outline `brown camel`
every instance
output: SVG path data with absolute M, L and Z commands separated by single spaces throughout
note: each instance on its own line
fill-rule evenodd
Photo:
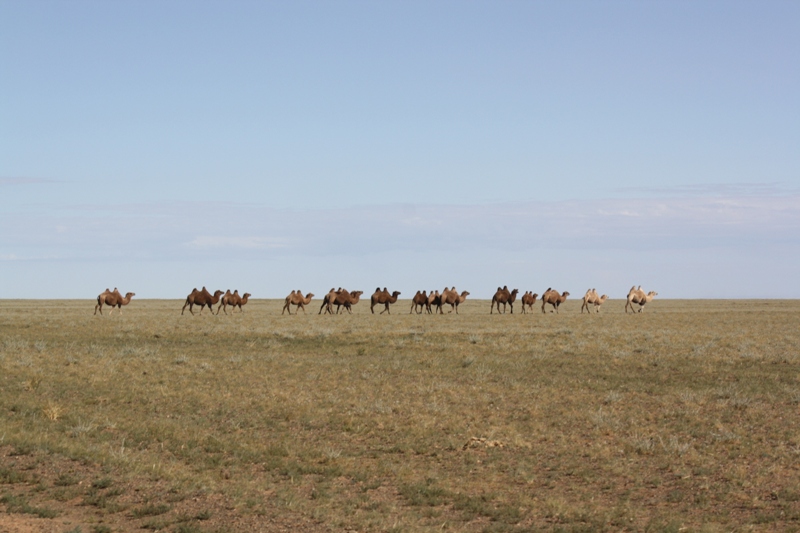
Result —
M 428 302 L 428 298 L 426 290 L 420 291 L 418 290 L 412 300 L 410 314 L 417 311 L 417 314 L 421 314 L 426 307 Z
M 532 307 L 536 300 L 539 295 L 531 291 L 527 291 L 521 298 L 522 304 L 522 312 L 526 314 L 526 305 L 532 313 Z
M 340 287 L 337 289 L 331 288 L 329 292 L 323 297 L 323 300 L 318 314 L 322 314 L 323 309 L 326 309 L 326 314 L 330 312 L 331 301 L 335 299 L 338 294 L 342 292 L 342 288 Z
M 426 305 L 426 309 L 429 315 L 433 313 L 433 308 L 435 307 L 441 311 L 441 295 L 438 290 L 432 291 L 429 293 L 428 300 Z
M 592 305 L 597 313 L 599 313 L 599 308 L 605 301 L 609 297 L 606 295 L 598 296 L 596 289 L 593 288 L 588 290 L 584 296 L 581 309 L 582 314 L 585 308 L 587 312 L 590 312 L 589 305 Z
M 513 304 L 516 299 L 518 292 L 518 288 L 511 291 L 508 290 L 507 285 L 502 288 L 498 288 L 492 300 L 490 311 L 491 315 L 496 304 L 499 314 L 500 312 L 499 304 L 503 304 L 503 313 L 505 313 L 506 308 L 506 304 L 510 305 L 511 310 L 511 314 L 513 314 Z
M 441 304 L 438 309 L 442 315 L 441 307 L 445 305 L 451 305 L 450 313 L 454 311 L 458 314 L 458 306 L 465 301 L 466 297 L 471 293 L 463 291 L 460 296 L 454 286 L 452 289 L 443 291 L 441 298 Z
M 328 306 L 337 305 L 336 314 L 340 313 L 342 307 L 352 315 L 352 306 L 359 303 L 363 291 L 353 291 L 349 292 L 342 290 L 329 304 Z M 327 310 L 332 314 L 332 309 Z
M 94 314 L 97 314 L 98 310 L 102 316 L 102 308 L 104 304 L 110 307 L 109 315 L 113 314 L 113 308 L 118 307 L 120 315 L 122 306 L 128 304 L 135 293 L 131 292 L 126 293 L 125 297 L 122 297 L 116 287 L 112 292 L 108 288 L 98 296 Z
M 545 307 L 548 303 L 552 305 L 557 314 L 560 304 L 564 302 L 571 293 L 565 291 L 562 295 L 559 295 L 557 291 L 549 289 L 542 296 L 542 313 L 545 313 Z
M 208 292 L 205 286 L 199 292 L 195 287 L 193 290 L 187 297 L 181 313 L 183 315 L 186 307 L 189 306 L 190 312 L 193 316 L 193 305 L 200 305 L 200 314 L 202 314 L 202 310 L 206 305 L 213 312 L 213 305 L 216 305 L 224 293 L 220 290 L 216 290 L 213 296 Z
M 633 313 L 633 304 L 638 304 L 640 307 L 638 311 L 640 314 L 642 311 L 644 306 L 652 300 L 658 293 L 654 291 L 651 291 L 645 294 L 640 285 L 637 289 L 632 287 L 628 294 L 625 309 L 626 315 L 629 307 Z
M 297 290 L 298 291 L 292 291 L 286 298 L 282 314 L 287 310 L 291 315 L 290 305 L 296 305 L 296 315 L 301 308 L 306 314 L 305 305 L 308 305 L 314 296 L 314 294 L 310 293 L 304 298 L 301 291 Z
M 438 297 L 435 300 L 432 305 L 433 305 L 437 308 L 433 311 L 434 315 L 437 311 L 439 314 L 443 314 L 442 307 L 444 305 L 446 298 L 449 294 L 451 290 L 446 286 L 441 293 L 437 292 Z
M 233 311 L 237 306 L 243 313 L 242 305 L 245 305 L 248 301 L 251 294 L 246 292 L 243 296 L 238 295 L 238 288 L 232 295 L 228 289 L 223 297 L 222 297 L 216 314 L 219 315 L 220 307 L 227 315 L 227 306 L 231 306 Z
M 371 297 L 371 311 L 374 315 L 374 306 L 384 304 L 385 308 L 380 314 L 386 313 L 390 314 L 389 305 L 396 303 L 398 297 L 401 293 L 398 291 L 394 291 L 391 295 L 385 287 L 382 291 L 377 287 L 375 293 Z

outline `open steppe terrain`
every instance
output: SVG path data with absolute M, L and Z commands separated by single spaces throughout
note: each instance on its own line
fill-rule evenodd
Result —
M 466 300 L 458 315 L 409 315 L 410 300 L 397 301 L 390 316 L 370 315 L 368 301 L 355 306 L 353 315 L 319 316 L 319 297 L 309 305 L 309 315 L 280 316 L 283 300 L 250 300 L 243 314 L 180 316 L 182 300 L 134 300 L 118 315 L 93 316 L 94 301 L 0 301 L 0 531 L 75 533 L 148 530 L 177 532 L 256 531 L 797 531 L 800 521 L 800 301 L 653 300 L 640 315 L 624 315 L 624 300 L 608 300 L 598 315 L 579 314 L 580 300 L 572 298 L 556 313 L 519 314 L 489 315 L 490 301 Z

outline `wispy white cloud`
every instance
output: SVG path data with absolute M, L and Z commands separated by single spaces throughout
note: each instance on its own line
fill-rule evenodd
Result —
M 41 184 L 54 183 L 61 183 L 61 181 L 57 180 L 42 178 L 20 177 L 0 177 L 0 186 L 23 185 Z
M 288 246 L 283 240 L 277 239 L 251 236 L 239 237 L 213 236 L 198 236 L 187 243 L 189 246 L 197 248 L 231 248 L 254 249 L 274 249 L 287 248 Z
M 64 207 L 28 214 L 0 215 L 0 255 L 20 257 L 39 257 L 155 259 L 200 257 L 212 250 L 235 250 L 247 258 L 270 258 L 285 256 L 361 255 L 383 251 L 400 250 L 444 252 L 451 250 L 575 249 L 600 250 L 611 248 L 626 250 L 695 248 L 720 245 L 745 247 L 752 243 L 800 243 L 800 194 L 786 195 L 731 195 L 601 199 L 592 201 L 499 203 L 482 205 L 390 205 L 312 210 L 278 210 L 252 204 L 128 204 L 106 206 L 103 212 Z M 224 216 L 197 216 L 197 213 L 224 213 Z

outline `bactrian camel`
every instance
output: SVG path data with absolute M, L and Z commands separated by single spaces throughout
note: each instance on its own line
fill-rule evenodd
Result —
M 428 296 L 428 301 L 426 307 L 427 312 L 432 315 L 434 307 L 440 311 L 441 311 L 441 295 L 437 289 L 430 292 Z
M 293 291 L 285 298 L 285 303 L 282 314 L 287 310 L 291 315 L 290 305 L 296 305 L 296 310 L 295 314 L 299 313 L 301 308 L 306 314 L 305 305 L 309 304 L 314 296 L 314 293 L 308 293 L 306 297 L 303 297 L 301 290 Z
M 599 313 L 600 307 L 606 300 L 609 297 L 605 294 L 601 296 L 598 296 L 596 289 L 592 288 L 587 291 L 583 298 L 581 309 L 582 314 L 585 308 L 587 312 L 591 312 L 589 306 L 592 305 L 597 313 Z
M 373 314 L 375 305 L 384 305 L 385 309 L 379 313 L 381 314 L 386 313 L 390 314 L 389 305 L 396 303 L 398 297 L 401 293 L 398 291 L 394 291 L 391 295 L 385 287 L 381 291 L 379 286 L 371 297 L 371 304 L 370 309 Z
M 564 302 L 571 293 L 565 291 L 561 296 L 556 290 L 548 289 L 542 296 L 542 313 L 545 313 L 545 306 L 548 304 L 552 305 L 557 314 L 560 304 Z
M 445 305 L 450 305 L 451 307 L 450 313 L 454 311 L 458 314 L 458 306 L 465 301 L 466 297 L 471 293 L 464 291 L 459 295 L 455 287 L 450 289 L 445 288 L 441 295 L 441 304 L 438 308 L 441 315 L 442 313 L 441 307 Z
M 216 314 L 219 315 L 220 309 L 227 314 L 226 306 L 231 306 L 233 311 L 237 306 L 243 312 L 242 306 L 247 303 L 251 294 L 247 293 L 241 296 L 238 293 L 238 288 L 232 295 L 228 289 L 223 297 L 222 297 Z
M 516 299 L 518 293 L 518 289 L 514 289 L 510 292 L 507 286 L 498 288 L 492 299 L 490 311 L 492 315 L 495 305 L 497 306 L 498 314 L 500 311 L 500 304 L 503 304 L 503 313 L 505 313 L 507 303 L 511 309 L 510 311 L 513 315 L 513 304 Z
M 646 294 L 641 288 L 641 285 L 637 287 L 633 286 L 628 293 L 625 308 L 626 315 L 627 314 L 629 306 L 632 312 L 634 312 L 633 304 L 638 304 L 640 307 L 638 311 L 640 314 L 642 311 L 644 306 L 652 300 L 658 293 L 654 291 L 651 291 Z
M 360 301 L 360 297 L 363 293 L 363 291 L 355 291 L 349 292 L 344 289 L 340 288 L 335 291 L 332 289 L 325 297 L 323 301 L 323 306 L 326 314 L 333 314 L 332 306 L 337 305 L 336 314 L 339 314 L 342 306 L 352 315 L 352 305 L 356 304 Z M 322 306 L 319 311 L 322 312 Z
M 120 315 L 122 306 L 128 304 L 135 293 L 129 291 L 123 298 L 115 286 L 115 288 L 112 292 L 108 288 L 97 297 L 97 302 L 94 313 L 96 315 L 99 309 L 101 316 L 102 314 L 102 309 L 103 305 L 111 307 L 109 314 L 110 316 L 113 312 L 113 308 L 118 307 Z
M 428 298 L 426 290 L 420 291 L 418 290 L 412 299 L 410 314 L 416 311 L 418 315 L 421 314 L 427 306 L 428 302 Z
M 224 293 L 220 290 L 216 290 L 212 296 L 204 286 L 199 292 L 195 287 L 193 290 L 187 297 L 181 313 L 183 315 L 186 307 L 189 306 L 190 312 L 193 316 L 193 305 L 200 305 L 200 314 L 202 314 L 203 309 L 206 305 L 213 313 L 213 305 L 217 304 Z
M 532 293 L 532 291 L 526 291 L 521 298 L 522 304 L 522 313 L 526 313 L 526 306 L 532 313 L 532 307 L 536 301 L 538 297 L 538 293 Z

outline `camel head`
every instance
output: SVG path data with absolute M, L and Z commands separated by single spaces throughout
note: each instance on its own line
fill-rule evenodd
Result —
M 223 291 L 219 290 L 216 290 L 214 294 L 215 299 L 218 296 L 223 295 Z M 205 286 L 204 289 L 205 291 Z

